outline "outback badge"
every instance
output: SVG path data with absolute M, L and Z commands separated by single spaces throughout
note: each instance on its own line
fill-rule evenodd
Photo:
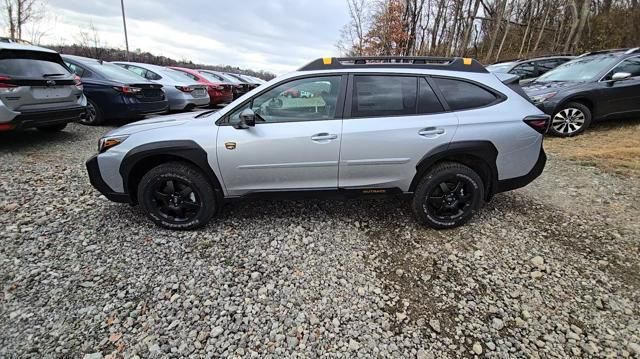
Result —
M 230 150 L 234 150 L 236 147 L 236 142 L 225 142 L 225 145 L 226 149 Z

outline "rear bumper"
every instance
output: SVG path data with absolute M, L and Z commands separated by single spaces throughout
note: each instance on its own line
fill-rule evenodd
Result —
M 127 193 L 121 193 L 113 191 L 107 184 L 102 177 L 99 167 L 97 154 L 95 155 L 86 162 L 86 165 L 90 181 L 93 187 L 95 188 L 108 199 L 115 202 L 126 203 L 131 203 L 131 199 Z
M 38 111 L 22 112 L 11 121 L 7 123 L 14 129 L 18 130 L 28 128 L 48 126 L 79 121 L 86 113 L 86 107 L 80 105 L 79 107 Z
M 508 191 L 523 187 L 527 185 L 540 176 L 543 171 L 546 164 L 547 158 L 543 148 L 541 148 L 538 160 L 533 167 L 530 172 L 523 176 L 501 180 L 498 181 L 497 193 Z
M 221 95 L 213 94 L 209 93 L 210 99 L 210 104 L 213 105 L 221 104 L 226 103 L 226 104 L 231 103 L 234 99 L 233 93 Z
M 169 109 L 169 105 L 168 101 L 164 100 L 165 101 L 145 102 L 138 101 L 130 103 L 117 103 L 111 111 L 109 117 L 117 119 L 135 118 L 149 114 L 165 112 Z

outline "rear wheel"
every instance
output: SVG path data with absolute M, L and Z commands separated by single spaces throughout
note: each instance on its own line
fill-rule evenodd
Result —
M 152 169 L 142 177 L 138 187 L 138 201 L 146 215 L 155 223 L 163 228 L 189 230 L 204 226 L 212 217 L 220 206 L 213 187 L 202 172 L 189 164 L 177 162 L 170 162 L 156 167 Z
M 565 105 L 553 116 L 549 130 L 549 132 L 553 135 L 561 137 L 568 137 L 577 135 L 585 131 L 590 126 L 592 115 L 590 109 L 582 103 L 574 102 L 570 102 Z
M 425 224 L 433 228 L 440 229 L 452 228 L 462 225 L 472 218 L 475 213 L 480 209 L 484 196 L 484 189 L 482 180 L 478 174 L 470 168 L 462 164 L 451 162 L 446 162 L 437 165 L 427 172 L 417 186 L 413 197 L 412 208 L 417 218 Z
M 96 103 L 89 99 L 87 99 L 87 112 L 84 118 L 80 120 L 80 123 L 87 125 L 98 125 L 104 123 L 104 115 L 102 110 L 98 107 Z
M 38 130 L 44 132 L 57 132 L 61 131 L 66 128 L 67 124 L 68 123 L 61 123 L 63 124 L 59 124 L 46 126 L 37 127 Z

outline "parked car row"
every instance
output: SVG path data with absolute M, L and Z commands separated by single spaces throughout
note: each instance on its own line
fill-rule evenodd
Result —
M 230 103 L 236 98 L 260 85 L 263 81 L 249 76 L 203 70 L 196 70 L 177 67 L 168 67 L 132 62 L 107 62 L 97 59 L 68 55 L 61 55 L 52 50 L 30 45 L 11 42 L 1 42 L 0 50 L 0 131 L 34 127 L 44 131 L 58 131 L 63 129 L 68 122 L 78 121 L 84 124 L 97 125 L 113 119 L 128 120 L 138 120 L 150 114 L 189 110 L 197 107 L 214 106 Z

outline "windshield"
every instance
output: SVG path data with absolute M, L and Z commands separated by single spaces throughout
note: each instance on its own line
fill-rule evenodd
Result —
M 105 78 L 124 83 L 136 83 L 147 82 L 134 73 L 119 66 L 111 63 L 105 62 L 101 64 L 98 62 L 94 62 L 96 63 L 88 64 L 90 69 L 97 73 L 102 74 Z
M 506 73 L 508 72 L 511 67 L 512 67 L 513 63 L 509 63 L 505 64 L 497 64 L 486 66 L 486 69 L 491 72 Z
M 587 81 L 593 78 L 601 72 L 618 61 L 618 57 L 610 54 L 606 55 L 596 56 L 589 56 L 576 59 L 559 66 L 556 68 L 539 77 L 535 82 L 571 81 L 576 82 Z

